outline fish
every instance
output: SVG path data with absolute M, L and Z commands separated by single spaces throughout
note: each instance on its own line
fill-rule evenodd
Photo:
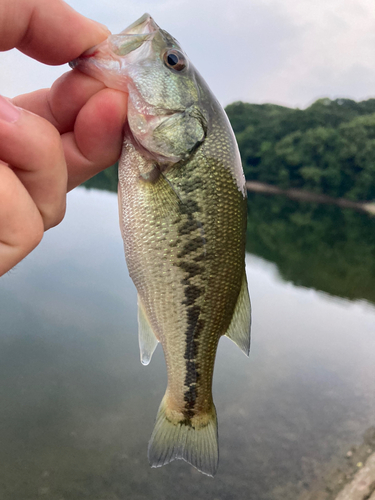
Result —
M 215 476 L 219 459 L 217 419 L 212 393 L 214 364 L 219 340 L 224 335 L 233 340 L 248 357 L 250 348 L 251 309 L 245 267 L 245 247 L 247 208 L 245 181 L 239 152 L 235 137 L 225 112 L 176 39 L 158 26 L 148 13 L 117 35 L 110 35 L 107 40 L 87 51 L 70 63 L 72 67 L 102 81 L 105 85 L 128 93 L 128 115 L 119 167 L 119 216 L 129 274 L 138 291 L 138 323 L 141 363 L 148 364 L 158 343 L 162 344 L 168 373 L 167 389 L 160 405 L 148 449 L 148 457 L 151 467 L 160 467 L 176 459 L 183 459 L 205 475 Z

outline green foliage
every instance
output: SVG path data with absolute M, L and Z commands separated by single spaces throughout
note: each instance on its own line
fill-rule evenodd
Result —
M 236 135 L 241 153 L 246 178 L 277 185 L 283 188 L 301 188 L 336 197 L 342 197 L 363 201 L 375 199 L 375 98 L 358 103 L 349 99 L 319 99 L 305 110 L 293 109 L 270 104 L 258 105 L 239 102 L 229 105 L 226 110 Z

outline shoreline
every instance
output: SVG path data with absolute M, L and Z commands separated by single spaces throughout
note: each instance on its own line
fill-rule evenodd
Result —
M 362 443 L 358 446 L 353 446 L 345 453 L 333 459 L 331 465 L 327 467 L 326 473 L 321 477 L 317 478 L 316 482 L 309 491 L 302 493 L 297 500 L 375 500 L 375 427 L 370 427 L 364 434 Z
M 323 204 L 336 205 L 342 208 L 349 208 L 364 213 L 375 216 L 375 202 L 356 202 L 343 198 L 336 198 L 326 195 L 314 193 L 300 189 L 288 188 L 290 189 L 283 189 L 276 186 L 256 181 L 246 181 L 246 187 L 247 191 L 265 194 L 276 195 L 282 195 L 295 200 L 300 201 L 320 203 Z

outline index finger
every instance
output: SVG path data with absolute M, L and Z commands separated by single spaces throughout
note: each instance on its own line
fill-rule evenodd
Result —
M 109 32 L 105 27 L 79 14 L 62 0 L 1 0 L 0 5 L 0 50 L 8 50 L 15 47 L 27 55 L 44 63 L 54 65 L 63 64 L 77 57 L 87 49 L 99 43 L 107 37 Z

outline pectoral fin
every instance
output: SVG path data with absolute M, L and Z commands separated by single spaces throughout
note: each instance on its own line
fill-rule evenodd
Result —
M 153 353 L 157 347 L 158 341 L 153 331 L 149 321 L 146 315 L 145 309 L 138 294 L 138 324 L 139 342 L 141 361 L 143 365 L 148 365 L 151 359 Z
M 179 213 L 179 209 L 181 202 L 179 197 L 173 187 L 160 170 L 155 165 L 154 169 L 146 174 L 144 172 L 139 179 L 142 197 L 142 202 L 145 208 L 153 218 L 154 214 L 162 218 L 174 217 Z
M 250 345 L 251 312 L 251 307 L 247 283 L 246 274 L 244 273 L 241 289 L 230 325 L 225 335 L 230 339 L 249 357 Z

